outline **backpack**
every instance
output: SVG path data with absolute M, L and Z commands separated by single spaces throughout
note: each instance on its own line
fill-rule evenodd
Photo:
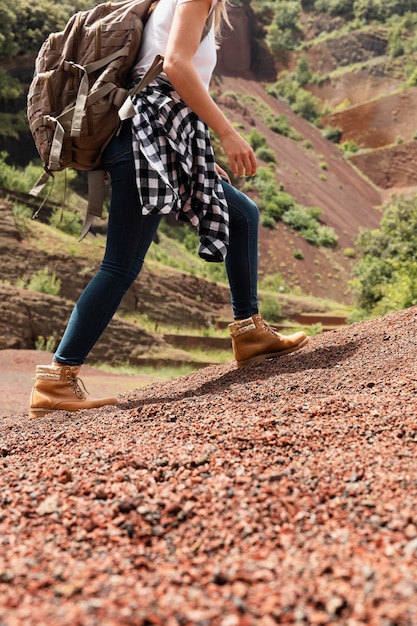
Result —
M 158 54 L 149 69 L 135 87 L 129 91 L 126 84 L 140 48 L 145 23 L 157 0 L 127 0 L 117 3 L 106 2 L 88 10 L 79 12 L 72 16 L 63 31 L 50 34 L 37 55 L 35 65 L 35 74 L 28 91 L 27 110 L 29 125 L 37 149 L 44 164 L 44 173 L 29 193 L 37 197 L 53 173 L 69 167 L 88 171 L 88 208 L 80 240 L 87 234 L 95 216 L 101 217 L 104 197 L 105 172 L 101 167 L 101 155 L 123 120 L 133 117 L 134 111 L 130 98 L 142 90 L 158 76 L 163 66 L 163 57 Z M 213 22 L 213 14 L 211 10 L 202 35 L 202 39 L 208 34 Z M 33 216 L 37 217 L 47 197 Z
M 134 64 L 140 47 L 144 25 L 154 0 L 127 0 L 117 3 L 106 2 L 88 10 L 79 12 L 72 16 L 63 31 L 50 34 L 38 53 L 35 64 L 35 73 L 29 88 L 27 102 L 27 113 L 30 129 L 37 149 L 44 164 L 44 172 L 29 194 L 37 196 L 54 173 L 69 167 L 89 171 L 89 201 L 86 219 L 80 240 L 85 236 L 95 216 L 101 216 L 104 196 L 104 172 L 101 168 L 101 157 L 104 150 L 119 127 L 121 121 L 133 115 L 130 97 L 149 84 L 162 70 L 163 58 L 158 55 L 151 67 L 136 87 L 129 92 L 126 86 L 130 71 Z M 37 216 L 45 201 L 33 217 Z

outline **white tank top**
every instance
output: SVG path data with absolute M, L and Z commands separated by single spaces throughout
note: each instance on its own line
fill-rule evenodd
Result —
M 140 51 L 132 73 L 133 77 L 144 74 L 150 66 L 157 54 L 164 55 L 168 40 L 169 33 L 175 10 L 178 5 L 193 0 L 159 0 L 147 23 L 145 28 Z M 217 55 L 214 28 L 213 26 L 210 31 L 200 44 L 194 57 L 193 62 L 196 69 L 207 89 L 209 88 L 211 77 L 217 61 Z M 212 9 L 216 5 L 218 0 L 212 0 Z M 162 72 L 161 76 L 168 78 Z

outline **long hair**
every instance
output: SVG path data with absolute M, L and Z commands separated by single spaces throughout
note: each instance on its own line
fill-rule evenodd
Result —
M 228 17 L 228 7 L 230 4 L 230 0 L 218 0 L 218 1 L 214 9 L 214 20 L 215 32 L 218 37 L 220 30 L 222 22 L 225 22 L 229 28 L 233 28 Z M 157 4 L 157 0 L 155 0 L 151 5 L 148 13 L 147 18 L 155 8 Z
M 223 21 L 225 22 L 229 28 L 232 28 L 228 15 L 228 7 L 230 4 L 230 0 L 218 0 L 218 1 L 214 9 L 214 19 L 215 29 L 216 35 L 218 35 Z

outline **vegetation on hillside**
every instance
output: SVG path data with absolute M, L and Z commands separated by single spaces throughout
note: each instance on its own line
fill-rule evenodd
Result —
M 258 205 L 261 211 L 261 222 L 263 226 L 271 228 L 280 220 L 299 233 L 308 243 L 316 246 L 332 248 L 336 246 L 338 239 L 334 229 L 321 223 L 320 218 L 323 213 L 322 209 L 315 207 L 305 207 L 296 202 L 294 198 L 284 190 L 283 186 L 278 184 L 275 177 L 274 167 L 259 167 L 255 176 L 244 186 L 248 190 L 255 190 L 258 197 Z
M 394 199 L 385 206 L 380 228 L 375 230 L 363 230 L 360 234 L 357 241 L 358 251 L 361 257 L 354 269 L 354 279 L 352 283 L 356 293 L 357 308 L 351 319 L 361 319 L 371 316 L 376 317 L 411 306 L 417 305 L 417 197 L 409 199 L 399 197 Z
M 326 79 L 326 75 L 311 71 L 305 52 L 319 40 L 330 39 L 336 40 L 349 32 L 371 32 L 372 28 L 384 27 L 381 36 L 386 39 L 388 64 L 404 54 L 408 57 L 401 70 L 403 74 L 405 87 L 417 85 L 417 63 L 414 56 L 417 52 L 417 0 L 277 0 L 273 3 L 269 0 L 239 0 L 238 5 L 250 5 L 264 25 L 265 41 L 280 70 L 275 83 L 269 86 L 268 92 L 275 97 L 284 99 L 296 113 L 310 122 L 319 125 L 321 117 L 327 112 L 318 98 L 310 93 L 308 86 Z M 306 25 L 311 25 L 315 19 L 320 25 L 317 36 L 312 39 L 305 36 Z M 298 59 L 295 70 L 290 71 L 285 69 L 286 59 L 292 56 Z M 340 67 L 350 65 L 349 57 L 340 60 Z
M 95 5 L 94 0 L 73 0 L 69 2 L 65 0 L 58 3 L 53 0 L 41 0 L 34 5 L 31 0 L 17 0 L 11 4 L 8 0 L 0 0 L 0 59 L 36 53 L 43 41 L 50 32 L 60 30 L 64 27 L 69 16 L 76 11 L 85 9 Z
M 65 0 L 58 3 L 53 0 L 41 0 L 35 4 L 30 0 L 17 0 L 12 3 L 7 0 L 0 0 L 0 105 L 2 109 L 6 105 L 11 111 L 0 111 L 0 136 L 18 138 L 20 134 L 27 130 L 27 120 L 25 110 L 15 110 L 16 108 L 12 103 L 18 99 L 23 97 L 26 87 L 13 73 L 1 66 L 5 62 L 12 58 L 16 60 L 27 55 L 35 57 L 40 47 L 50 32 L 62 30 L 71 14 L 75 11 L 82 10 L 94 6 L 95 2 L 91 0 L 76 0 L 69 2 Z
M 271 95 L 285 100 L 296 113 L 311 123 L 319 125 L 324 111 L 322 102 L 309 91 L 310 86 L 327 78 L 310 67 L 307 54 L 310 47 L 320 40 L 340 37 L 346 33 L 367 32 L 378 27 L 387 43 L 387 66 L 403 55 L 405 60 L 400 65 L 405 88 L 417 85 L 417 0 L 234 0 L 233 5 L 250 7 L 258 22 L 259 30 L 264 32 L 265 42 L 280 68 L 292 54 L 292 69 L 280 71 L 268 90 Z M 363 231 L 358 239 L 356 253 L 361 258 L 355 267 L 353 285 L 356 293 L 357 317 L 376 315 L 417 303 L 417 265 L 414 261 L 417 244 L 417 199 L 395 199 L 385 208 L 381 228 L 376 231 Z M 83 10 L 98 3 L 93 0 L 56 1 L 41 0 L 34 6 L 31 0 L 17 0 L 13 3 L 0 0 L 0 105 L 8 105 L 13 112 L 0 112 L 0 135 L 17 138 L 28 127 L 25 113 L 12 103 L 21 101 L 26 87 L 9 69 L 8 60 L 35 55 L 48 33 L 63 29 L 68 18 L 74 11 Z M 280 219 L 299 233 L 312 245 L 330 247 L 337 245 L 337 236 L 333 230 L 320 223 L 321 207 L 301 207 L 275 179 L 275 155 L 257 131 L 253 131 L 249 139 L 257 152 L 258 158 L 266 164 L 250 183 L 262 209 L 262 225 L 272 227 Z M 0 184 L 11 189 L 26 191 L 37 178 L 40 169 L 29 163 L 24 171 L 6 163 L 7 155 L 0 156 Z M 259 110 L 253 102 L 254 111 L 271 130 L 297 141 L 301 141 L 284 116 L 276 116 L 273 111 Z M 74 234 L 79 231 L 79 213 L 71 210 L 70 197 L 67 211 L 55 213 L 51 220 L 61 229 Z M 196 249 L 196 235 L 188 229 L 169 228 L 162 236 L 168 235 L 188 252 Z M 324 136 L 338 144 L 341 130 L 328 127 L 322 130 Z M 64 183 L 57 177 L 54 192 L 56 201 L 62 201 Z M 305 35 L 306 25 L 311 25 L 316 19 L 321 27 L 307 39 Z M 224 281 L 225 277 L 216 265 L 211 267 L 212 278 Z M 159 249 L 155 254 L 155 260 L 162 263 L 167 260 L 166 252 Z M 353 142 L 341 147 L 347 155 L 357 149 Z M 67 186 L 71 190 L 71 174 Z M 340 64 L 350 63 L 348 58 Z M 193 266 L 192 271 L 201 272 Z
M 295 112 L 314 124 L 320 125 L 322 115 L 326 113 L 321 102 L 308 91 L 308 86 L 326 79 L 325 75 L 316 74 L 310 67 L 305 52 L 316 43 L 314 39 L 305 40 L 303 23 L 311 24 L 314 17 L 321 24 L 316 39 L 336 40 L 347 33 L 360 32 L 369 33 L 376 29 L 386 41 L 385 68 L 389 72 L 390 65 L 395 63 L 396 75 L 402 74 L 404 89 L 417 85 L 417 0 L 278 0 L 272 5 L 267 0 L 255 3 L 270 15 L 273 5 L 273 16 L 266 30 L 266 39 L 278 65 L 282 65 L 283 54 L 292 54 L 296 61 L 294 71 L 282 70 L 277 77 L 277 81 L 268 88 L 270 95 L 285 99 Z M 356 308 L 352 316 L 352 320 L 381 315 L 417 304 L 417 196 L 409 199 L 395 198 L 385 206 L 380 228 L 372 231 L 363 230 L 357 240 L 356 254 L 360 259 L 354 268 L 354 278 L 351 283 L 355 293 Z M 337 144 L 340 139 L 340 130 L 328 127 L 323 130 L 323 135 Z M 358 149 L 353 142 L 340 146 L 347 156 Z M 348 67 L 350 62 L 348 56 L 340 62 Z M 404 56 L 404 60 L 399 66 L 397 59 Z M 320 18 L 320 14 L 328 17 L 327 21 Z

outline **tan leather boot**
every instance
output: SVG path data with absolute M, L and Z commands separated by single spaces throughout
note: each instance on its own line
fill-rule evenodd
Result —
M 259 363 L 267 359 L 287 354 L 299 349 L 308 343 L 308 338 L 305 333 L 301 331 L 287 336 L 282 335 L 268 325 L 258 313 L 249 318 L 235 322 L 229 325 L 230 332 L 232 339 L 232 346 L 235 358 L 237 363 L 237 367 L 244 367 L 252 364 Z
M 37 366 L 35 383 L 31 393 L 29 418 L 35 418 L 42 417 L 51 412 L 59 410 L 66 411 L 74 411 L 101 407 L 107 405 L 116 405 L 119 401 L 114 397 L 109 397 L 100 399 L 94 398 L 89 396 L 81 380 L 77 376 L 81 366 L 69 366 L 54 364 L 50 366 Z

